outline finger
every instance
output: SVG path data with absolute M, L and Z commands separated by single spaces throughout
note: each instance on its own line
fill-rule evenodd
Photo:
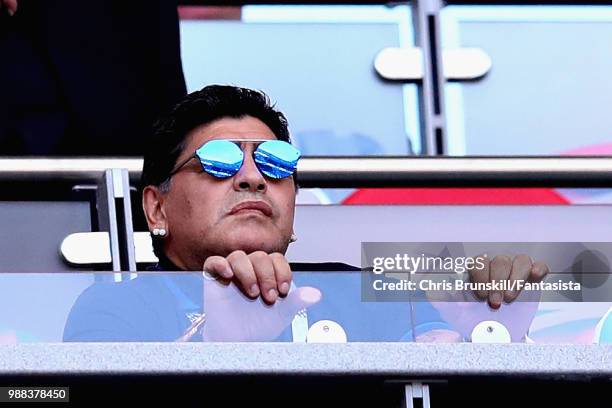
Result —
M 533 263 L 533 264 L 528 278 L 530 282 L 539 282 L 543 280 L 547 276 L 550 271 L 548 266 L 545 262 L 537 261 Z
M 511 282 L 516 281 L 527 281 L 529 277 L 532 267 L 532 261 L 530 257 L 526 255 L 519 255 L 514 258 L 512 263 L 512 267 L 509 279 Z M 504 293 L 504 301 L 508 303 L 513 302 L 518 296 L 521 291 L 517 289 L 513 290 L 509 290 Z
M 317 303 L 321 300 L 322 296 L 321 292 L 317 289 L 313 287 L 300 287 L 290 292 L 287 297 L 277 304 L 280 317 L 286 324 L 290 323 L 298 312 L 307 308 Z
M 508 280 L 510 276 L 512 266 L 512 262 L 511 258 L 505 255 L 501 255 L 495 257 L 490 264 L 490 282 L 496 282 Z M 494 309 L 499 309 L 503 300 L 503 291 L 496 290 L 492 291 L 489 291 L 488 302 L 490 307 Z
M 470 282 L 477 283 L 485 283 L 489 281 L 490 273 L 490 262 L 484 253 L 476 258 L 482 258 L 483 260 L 481 267 L 475 264 L 472 268 L 469 269 L 469 274 Z M 481 300 L 484 300 L 488 298 L 488 291 L 484 290 L 477 290 L 473 292 L 477 298 Z
M 213 275 L 218 275 L 225 279 L 232 279 L 234 276 L 232 269 L 227 259 L 223 257 L 219 256 L 211 256 L 206 259 L 203 266 L 203 271 L 207 272 Z
M 270 255 L 262 251 L 257 251 L 248 255 L 249 258 L 253 266 L 259 287 L 263 298 L 267 303 L 272 304 L 278 299 L 278 290 L 274 266 Z
M 271 253 L 270 257 L 272 261 L 276 278 L 276 282 L 278 289 L 280 295 L 284 297 L 289 293 L 289 291 L 292 279 L 292 272 L 289 264 L 285 256 L 279 253 Z
M 255 299 L 261 293 L 257 282 L 257 278 L 250 259 L 244 251 L 235 251 L 226 257 L 234 273 L 234 279 L 236 282 L 238 287 L 248 296 Z

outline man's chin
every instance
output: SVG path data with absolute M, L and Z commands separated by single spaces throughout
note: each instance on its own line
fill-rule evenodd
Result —
M 278 236 L 274 236 L 270 234 L 260 233 L 262 234 L 250 233 L 246 233 L 244 234 L 233 234 L 228 238 L 227 242 L 230 252 L 241 250 L 248 254 L 257 251 L 263 251 L 267 253 L 278 252 L 285 252 L 287 246 L 283 246 L 282 241 Z

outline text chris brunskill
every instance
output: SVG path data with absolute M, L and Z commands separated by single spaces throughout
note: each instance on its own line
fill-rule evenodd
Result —
M 530 282 L 526 280 L 503 280 L 484 282 L 467 282 L 459 280 L 450 280 L 437 281 L 424 279 L 419 281 L 411 281 L 404 279 L 392 282 L 383 281 L 382 279 L 372 281 L 372 286 L 375 291 L 413 291 L 417 290 L 426 291 L 516 291 L 524 290 L 531 291 L 581 291 L 581 283 L 572 281 L 566 282 L 559 280 L 556 282 Z

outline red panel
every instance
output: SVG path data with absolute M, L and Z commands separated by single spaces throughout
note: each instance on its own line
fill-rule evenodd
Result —
M 537 188 L 401 188 L 373 189 L 358 189 L 344 200 L 342 204 L 461 204 L 470 205 L 485 204 L 502 205 L 507 204 L 520 205 L 543 204 L 556 204 L 563 205 L 571 203 L 553 189 Z

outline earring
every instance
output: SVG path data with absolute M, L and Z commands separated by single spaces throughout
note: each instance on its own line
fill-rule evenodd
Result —
M 156 236 L 165 237 L 167 233 L 166 229 L 162 228 L 154 228 L 152 232 L 154 236 Z
M 297 241 L 297 236 L 293 233 L 292 232 L 289 242 L 292 243 Z

